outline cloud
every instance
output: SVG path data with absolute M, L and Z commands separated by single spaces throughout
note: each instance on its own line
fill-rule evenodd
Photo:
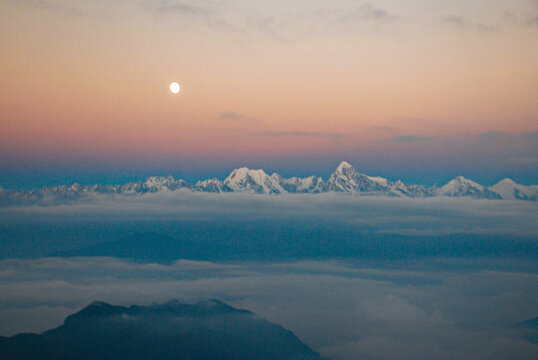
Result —
M 370 3 L 365 3 L 356 10 L 355 13 L 358 17 L 364 19 L 387 20 L 393 20 L 397 18 L 395 15 L 390 14 L 387 10 L 380 8 L 376 7 Z
M 178 15 L 187 18 L 191 18 L 201 21 L 202 24 L 213 31 L 227 33 L 236 36 L 240 36 L 243 41 L 253 42 L 258 35 L 262 35 L 282 43 L 290 43 L 290 39 L 284 34 L 280 32 L 275 16 L 268 16 L 265 14 L 254 11 L 247 6 L 227 1 L 218 2 L 206 1 L 193 2 L 197 5 L 183 1 L 167 0 L 159 3 L 149 2 L 145 8 L 151 12 L 163 16 L 174 16 Z
M 242 114 L 234 112 L 223 112 L 219 114 L 219 118 L 222 120 L 241 120 L 245 118 L 246 117 Z
M 506 132 L 493 131 L 489 132 L 485 132 L 478 135 L 477 140 L 489 142 L 491 141 L 500 142 L 515 142 L 523 140 L 524 141 L 529 141 L 533 142 L 538 141 L 538 132 L 530 132 L 512 133 Z
M 392 127 L 388 126 L 371 126 L 370 129 L 374 131 L 382 132 L 387 133 L 391 133 L 396 131 L 396 129 Z
M 468 29 L 477 31 L 490 32 L 494 31 L 499 30 L 498 26 L 485 25 L 479 22 L 474 22 L 466 20 L 462 17 L 453 15 L 449 15 L 443 19 L 444 23 L 462 29 Z
M 341 16 L 338 20 L 345 23 L 358 22 L 370 21 L 391 22 L 395 21 L 399 18 L 395 15 L 390 13 L 386 10 L 375 6 L 370 3 L 365 3 L 354 9 L 346 9 L 342 11 L 346 14 Z
M 349 136 L 342 133 L 331 133 L 325 132 L 305 131 L 268 131 L 264 133 L 263 132 L 263 136 L 274 137 L 308 137 L 315 138 L 336 139 L 341 139 Z
M 205 7 L 199 6 L 204 2 L 198 2 L 196 6 L 192 3 L 188 3 L 180 1 L 170 0 L 163 0 L 156 2 L 151 0 L 148 5 L 152 8 L 155 12 L 163 14 L 170 13 L 178 13 L 184 15 L 194 15 L 198 16 L 203 15 L 209 15 L 213 12 L 211 10 Z
M 241 263 L 227 264 L 181 261 L 169 265 L 141 264 L 110 258 L 26 259 L 0 260 L 0 334 L 6 335 L 22 331 L 39 331 L 60 325 L 65 316 L 78 310 L 93 300 L 100 300 L 123 305 L 156 303 L 175 298 L 185 302 L 195 302 L 203 299 L 218 298 L 236 307 L 248 309 L 291 330 L 309 345 L 333 360 L 370 359 L 378 358 L 389 359 L 488 359 L 493 352 L 498 359 L 531 358 L 537 353 L 537 345 L 523 339 L 512 325 L 535 316 L 538 300 L 529 290 L 538 287 L 538 274 L 514 271 L 514 264 L 509 260 L 496 271 L 481 270 L 468 266 L 473 260 L 461 261 L 453 260 L 457 269 L 446 270 L 436 266 L 414 268 L 408 264 L 400 266 L 390 262 L 373 266 L 366 263 L 350 263 L 339 261 L 317 261 L 286 263 Z
M 294 194 L 274 196 L 254 195 L 239 193 L 199 193 L 186 190 L 129 196 L 96 196 L 71 204 L 43 206 L 28 206 L 0 208 L 0 224 L 7 226 L 17 224 L 29 224 L 54 221 L 58 224 L 83 219 L 96 223 L 115 221 L 144 221 L 152 223 L 144 231 L 162 232 L 160 221 L 194 221 L 213 219 L 214 225 L 227 224 L 231 226 L 239 219 L 245 222 L 275 221 L 281 224 L 316 223 L 322 228 L 346 227 L 348 231 L 373 233 L 442 235 L 447 234 L 460 234 L 535 235 L 538 231 L 538 224 L 534 221 L 538 211 L 536 203 L 524 201 L 492 200 L 477 200 L 469 198 L 450 198 L 438 197 L 425 199 L 397 198 L 377 196 L 353 196 L 345 194 L 329 193 L 304 195 Z M 14 238 L 12 247 L 23 246 L 17 243 Z
M 436 138 L 435 136 L 431 136 L 411 135 L 398 135 L 400 136 L 396 136 L 392 137 L 392 141 L 396 143 L 420 143 L 429 142 L 435 140 Z
M 21 0 L 25 5 L 46 11 L 62 15 L 83 18 L 87 17 L 100 20 L 110 20 L 112 17 L 112 9 L 119 4 L 100 0 L 95 1 L 81 0 L 70 1 L 68 0 Z

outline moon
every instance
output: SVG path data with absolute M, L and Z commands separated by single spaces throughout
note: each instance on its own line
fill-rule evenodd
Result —
M 176 82 L 172 82 L 169 87 L 171 92 L 174 94 L 176 94 L 180 92 L 180 85 Z

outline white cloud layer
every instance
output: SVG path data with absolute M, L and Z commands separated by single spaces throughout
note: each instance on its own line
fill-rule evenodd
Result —
M 162 302 L 174 298 L 189 302 L 216 297 L 237 307 L 249 309 L 270 320 L 289 328 L 308 344 L 334 360 L 361 359 L 490 359 L 531 358 L 538 354 L 538 345 L 528 342 L 513 328 L 514 324 L 538 315 L 538 274 L 525 272 L 462 270 L 448 271 L 395 269 L 385 266 L 373 268 L 335 261 L 318 262 L 221 264 L 205 262 L 179 261 L 169 265 L 140 264 L 109 258 L 44 258 L 35 260 L 0 260 L 0 334 L 5 335 L 23 331 L 40 331 L 60 324 L 64 317 L 97 299 L 122 304 Z
M 0 216 L 7 222 L 18 222 L 43 220 L 68 221 L 79 219 L 92 220 L 135 219 L 146 220 L 195 220 L 212 219 L 216 221 L 237 220 L 259 220 L 306 219 L 349 224 L 353 224 L 365 231 L 412 235 L 426 235 L 455 233 L 529 235 L 534 236 L 538 233 L 538 203 L 526 201 L 490 200 L 477 200 L 469 198 L 454 198 L 440 197 L 424 199 L 413 199 L 376 196 L 355 196 L 338 194 L 294 195 L 265 196 L 233 193 L 229 194 L 195 193 L 188 191 L 162 192 L 137 196 L 96 196 L 86 201 L 65 205 L 9 207 L 0 209 Z

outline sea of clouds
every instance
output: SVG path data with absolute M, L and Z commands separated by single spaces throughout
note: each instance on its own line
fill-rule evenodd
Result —
M 418 270 L 364 267 L 352 262 L 330 261 L 304 261 L 285 263 L 246 263 L 224 264 L 183 260 L 167 265 L 149 263 L 143 264 L 112 258 L 43 258 L 39 259 L 10 259 L 0 261 L 0 334 L 7 335 L 25 331 L 40 331 L 60 325 L 65 317 L 97 299 L 117 304 L 148 304 L 176 299 L 188 302 L 214 298 L 222 300 L 236 307 L 248 309 L 291 330 L 310 346 L 332 359 L 529 359 L 538 355 L 538 344 L 528 341 L 515 325 L 538 315 L 538 274 L 525 272 L 469 270 L 468 264 L 462 264 L 462 270 Z
M 60 325 L 65 317 L 95 300 L 107 301 L 116 304 L 148 304 L 176 299 L 188 302 L 215 298 L 256 313 L 291 330 L 305 342 L 323 355 L 334 360 L 378 359 L 530 359 L 538 357 L 538 347 L 516 324 L 538 316 L 538 263 L 536 259 L 538 238 L 538 203 L 520 201 L 475 200 L 466 198 L 407 199 L 330 194 L 306 195 L 257 196 L 242 194 L 210 194 L 179 191 L 118 198 L 101 196 L 70 204 L 0 208 L 0 233 L 2 256 L 0 263 L 0 335 L 11 335 L 19 332 L 40 331 Z M 427 236 L 463 234 L 470 243 L 478 236 L 487 235 L 486 241 L 498 239 L 499 252 L 464 256 L 447 253 L 410 259 L 282 259 L 271 261 L 195 261 L 184 259 L 166 263 L 140 262 L 110 257 L 48 257 L 51 251 L 124 236 L 143 230 L 159 230 L 167 234 L 181 232 L 173 224 L 198 221 L 205 226 L 213 223 L 226 227 L 241 221 L 278 227 L 283 224 L 316 223 L 335 231 L 346 226 L 368 234 L 401 234 L 409 236 Z M 526 238 L 523 244 L 513 239 Z

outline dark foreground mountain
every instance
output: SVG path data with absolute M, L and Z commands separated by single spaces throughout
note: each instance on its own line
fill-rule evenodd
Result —
M 8 338 L 0 337 L 0 359 L 13 360 L 95 360 L 176 360 L 253 360 L 320 360 L 319 355 L 303 343 L 290 331 L 269 322 L 248 311 L 236 309 L 216 300 L 212 300 L 190 305 L 173 301 L 160 305 L 148 306 L 115 306 L 101 302 L 95 302 L 77 313 L 67 317 L 63 325 L 40 334 L 21 334 Z

